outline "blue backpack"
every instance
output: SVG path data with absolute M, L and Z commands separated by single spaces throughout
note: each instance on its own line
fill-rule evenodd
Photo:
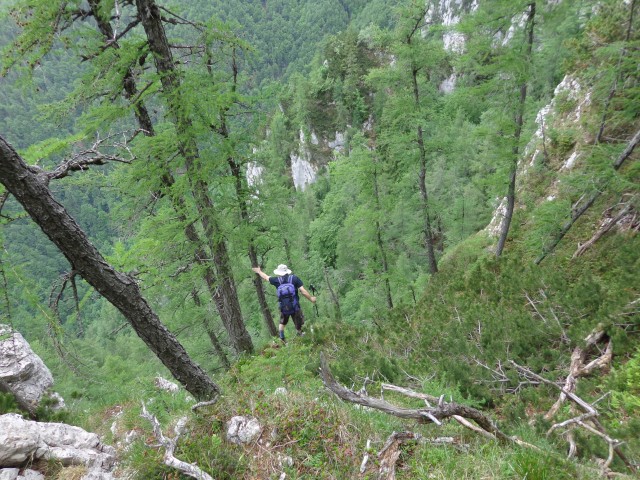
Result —
M 284 277 L 278 277 L 279 285 L 277 288 L 277 296 L 281 312 L 286 315 L 292 315 L 299 310 L 299 305 L 298 300 L 295 294 L 295 287 L 292 282 L 292 276 L 289 276 L 285 281 Z

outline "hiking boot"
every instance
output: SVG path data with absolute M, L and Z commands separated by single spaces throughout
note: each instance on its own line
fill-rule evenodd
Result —
M 297 336 L 304 336 L 305 334 L 306 333 L 300 330 L 297 331 Z

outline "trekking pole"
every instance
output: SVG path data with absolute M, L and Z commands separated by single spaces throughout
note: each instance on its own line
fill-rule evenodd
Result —
M 317 291 L 314 285 L 310 283 L 309 287 L 311 291 L 313 296 L 317 296 Z M 319 316 L 317 303 L 314 303 L 314 308 L 316 313 L 316 317 L 318 317 Z

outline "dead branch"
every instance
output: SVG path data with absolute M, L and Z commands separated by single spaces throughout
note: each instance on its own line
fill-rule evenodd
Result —
M 588 412 L 583 414 L 578 417 L 572 418 L 562 422 L 553 425 L 547 432 L 547 437 L 554 431 L 559 428 L 563 428 L 583 421 L 592 418 L 596 415 L 592 412 Z
M 574 253 L 572 259 L 582 255 L 591 247 L 603 236 L 608 232 L 623 218 L 628 214 L 631 209 L 631 204 L 627 203 L 614 219 L 609 218 L 602 222 L 601 226 L 589 240 L 583 244 L 579 244 L 578 249 Z
M 386 441 L 385 444 L 378 454 L 378 458 L 380 459 L 380 465 L 377 478 L 380 480 L 395 480 L 395 472 L 396 464 L 401 452 L 399 447 L 403 444 L 411 441 L 415 441 L 420 438 L 420 436 L 411 432 L 393 432 Z
M 365 449 L 365 453 L 363 457 L 363 459 L 360 466 L 360 473 L 363 474 L 365 473 L 367 465 L 369 458 L 369 450 L 371 447 L 371 442 L 368 438 Z
M 39 172 L 39 177 L 43 179 L 46 183 L 53 179 L 59 179 L 68 176 L 71 172 L 88 170 L 91 166 L 101 166 L 110 162 L 127 163 L 131 163 L 135 158 L 128 146 L 129 139 L 125 138 L 123 142 L 113 141 L 114 137 L 121 135 L 119 134 L 111 134 L 104 138 L 97 137 L 92 146 L 81 150 L 76 153 L 70 158 L 64 161 L 53 170 L 48 172 Z M 126 150 L 129 154 L 129 158 L 125 159 L 119 155 L 110 153 L 103 152 L 111 149 Z
M 536 374 L 528 369 L 519 365 L 512 361 L 511 362 L 513 366 L 520 372 L 527 377 L 533 378 L 541 382 L 555 387 L 561 390 L 562 394 L 566 397 L 572 400 L 587 413 L 595 413 L 597 416 L 597 411 L 588 403 L 573 393 L 574 392 L 566 387 L 567 386 L 562 387 L 556 384 L 555 382 L 548 380 L 541 376 Z M 572 388 L 576 388 L 574 384 Z
M 417 392 L 401 387 L 389 384 L 382 384 L 382 390 L 394 391 L 409 397 L 424 400 L 427 406 L 431 408 L 430 402 L 432 402 L 440 404 L 442 397 L 438 398 L 427 394 Z M 451 417 L 464 427 L 468 428 L 477 433 L 484 436 L 489 439 L 495 439 L 495 436 L 470 422 L 463 417 L 458 415 L 454 415 Z
M 514 440 L 499 430 L 491 420 L 479 410 L 452 402 L 448 403 L 440 400 L 438 406 L 415 409 L 410 409 L 393 405 L 383 400 L 356 393 L 338 383 L 330 372 L 325 355 L 321 352 L 321 376 L 326 387 L 342 400 L 352 403 L 382 411 L 388 414 L 402 418 L 415 420 L 419 423 L 434 423 L 434 419 L 440 421 L 457 415 L 474 421 L 483 430 L 495 436 L 498 440 L 506 442 L 514 442 Z
M 153 432 L 160 445 L 165 448 L 164 463 L 168 466 L 176 469 L 182 473 L 198 480 L 214 480 L 211 476 L 195 465 L 184 462 L 174 457 L 174 454 L 179 438 L 184 432 L 186 425 L 187 417 L 182 417 L 177 423 L 174 429 L 175 436 L 172 438 L 168 438 L 163 435 L 160 425 L 156 417 L 148 412 L 143 401 L 142 406 L 142 412 L 141 416 L 150 422 L 152 426 Z
M 586 348 L 576 347 L 572 353 L 569 374 L 566 376 L 564 389 L 571 393 L 575 392 L 577 379 L 591 374 L 597 368 L 604 369 L 609 367 L 611 363 L 613 350 L 611 340 L 609 339 L 604 353 L 592 361 L 587 364 L 587 357 L 595 351 L 599 351 L 596 345 L 607 338 L 605 333 L 601 328 L 596 328 L 585 340 Z M 564 390 L 558 399 L 548 412 L 544 415 L 545 420 L 550 420 L 557 412 L 566 400 L 567 396 Z
M 609 445 L 610 449 L 621 459 L 628 469 L 635 473 L 637 468 L 626 456 L 620 447 L 621 442 L 610 437 L 606 432 L 603 426 L 597 418 L 599 414 L 595 407 L 582 399 L 574 393 L 576 386 L 576 379 L 582 375 L 574 376 L 569 382 L 569 375 L 563 387 L 534 373 L 528 369 L 517 364 L 511 361 L 517 370 L 525 376 L 530 377 L 557 388 L 561 390 L 561 396 L 549 412 L 545 415 L 545 420 L 552 411 L 554 416 L 555 414 L 566 397 L 570 399 L 587 414 L 567 421 L 568 426 L 575 424 L 600 437 Z M 604 332 L 597 330 L 587 337 L 587 343 L 593 345 L 604 337 Z M 611 347 L 611 340 L 609 340 L 606 352 L 599 358 L 590 363 L 591 371 L 596 368 L 595 365 L 599 365 L 600 359 L 608 357 L 610 363 Z M 569 456 L 575 453 L 575 442 L 572 436 L 569 436 L 570 450 Z M 607 469 L 611 462 L 608 458 L 603 468 Z M 572 358 L 572 367 L 574 364 L 574 356 L 577 356 L 575 349 Z M 592 425 L 585 423 L 586 419 L 590 421 Z
M 207 401 L 200 402 L 192 406 L 191 409 L 194 412 L 200 408 L 207 406 L 213 405 L 213 404 L 217 403 L 218 399 L 217 396 L 215 399 Z

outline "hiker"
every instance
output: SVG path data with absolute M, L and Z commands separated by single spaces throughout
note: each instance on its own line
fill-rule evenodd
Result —
M 299 336 L 303 334 L 302 329 L 304 322 L 304 316 L 300 306 L 298 292 L 299 292 L 314 304 L 316 301 L 316 297 L 311 295 L 304 287 L 302 282 L 285 264 L 281 264 L 273 271 L 276 276 L 270 277 L 262 271 L 260 267 L 252 267 L 252 270 L 264 280 L 275 286 L 277 290 L 280 310 L 279 334 L 280 340 L 285 341 L 284 329 L 290 317 L 292 318 L 296 329 Z

